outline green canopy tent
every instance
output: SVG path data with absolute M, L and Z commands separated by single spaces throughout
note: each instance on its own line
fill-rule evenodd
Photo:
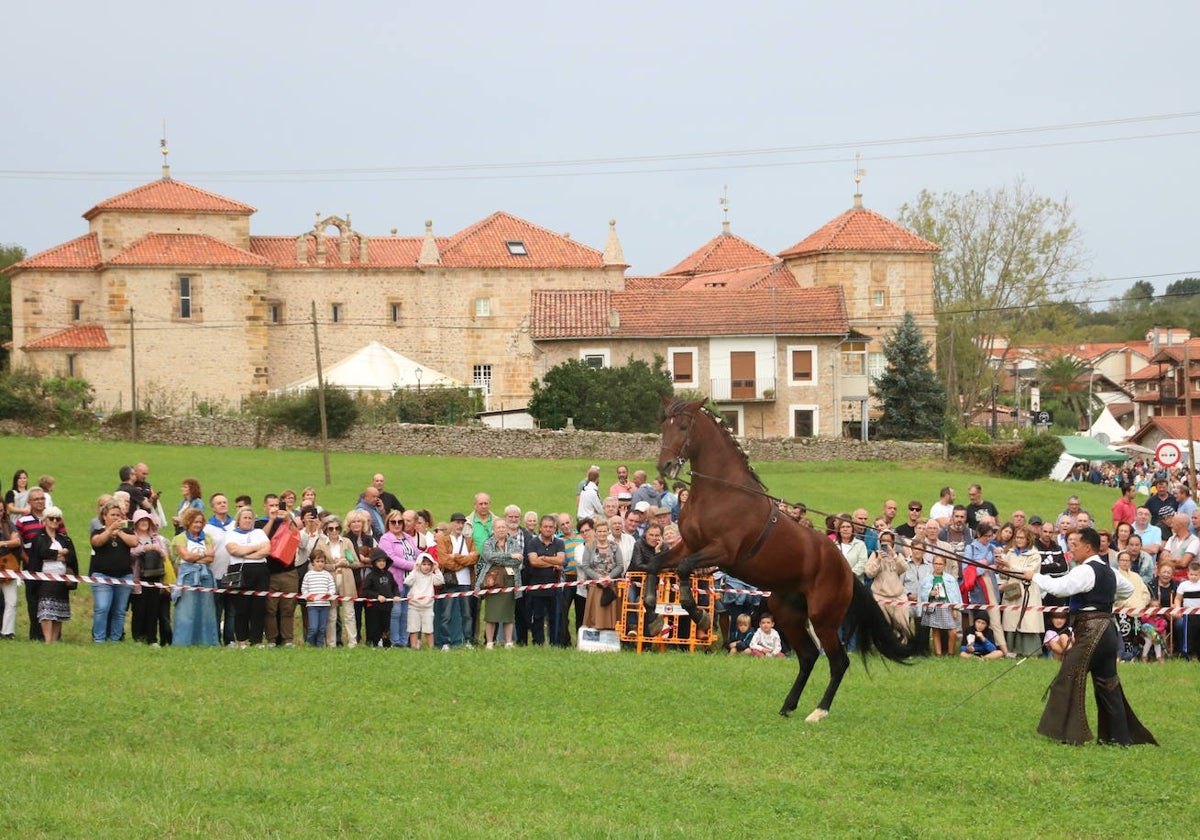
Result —
M 1082 436 L 1059 436 L 1064 448 L 1064 452 L 1050 474 L 1050 478 L 1061 481 L 1066 479 L 1075 463 L 1082 461 L 1091 462 L 1097 461 L 1116 462 L 1126 462 L 1131 456 L 1104 445 L 1094 438 Z

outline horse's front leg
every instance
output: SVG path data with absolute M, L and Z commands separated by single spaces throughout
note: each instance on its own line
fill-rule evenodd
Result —
M 642 601 L 645 616 L 643 624 L 645 636 L 656 636 L 661 632 L 664 622 L 663 617 L 657 614 L 657 588 L 659 580 L 659 573 L 665 568 L 673 568 L 677 566 L 684 556 L 683 544 L 681 543 L 664 555 L 657 555 L 651 560 L 646 572 Z
M 700 610 L 696 602 L 692 585 L 692 573 L 695 568 L 716 565 L 715 558 L 704 551 L 690 555 L 681 562 L 677 570 L 680 589 L 680 604 L 701 632 L 708 632 L 711 628 L 711 618 L 707 612 Z

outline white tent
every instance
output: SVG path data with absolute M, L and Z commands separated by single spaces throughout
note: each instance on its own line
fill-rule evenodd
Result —
M 421 365 L 394 351 L 377 341 L 373 341 L 361 349 L 324 370 L 323 375 L 325 384 L 341 387 L 351 391 L 390 391 L 394 388 L 441 387 L 462 387 L 464 383 L 459 382 L 437 371 Z M 313 389 L 317 387 L 317 378 L 315 372 L 311 377 L 289 384 L 275 393 L 281 393 Z
M 1099 413 L 1086 435 L 1098 439 L 1107 445 L 1114 445 L 1120 442 L 1127 440 L 1130 434 L 1113 416 L 1106 405 Z

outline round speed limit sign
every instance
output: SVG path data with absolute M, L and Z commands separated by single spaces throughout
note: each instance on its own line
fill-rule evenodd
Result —
M 1164 441 L 1157 446 L 1155 453 L 1155 457 L 1158 463 L 1167 469 L 1176 466 L 1181 460 L 1182 456 L 1182 451 L 1178 445 L 1170 441 Z

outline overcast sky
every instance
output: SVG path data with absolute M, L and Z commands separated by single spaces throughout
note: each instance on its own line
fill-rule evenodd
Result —
M 367 235 L 421 235 L 425 218 L 446 236 L 500 208 L 603 249 L 609 218 L 616 218 L 631 274 L 660 273 L 720 231 L 725 185 L 733 231 L 772 252 L 782 251 L 852 205 L 854 152 L 862 153 L 864 204 L 891 217 L 922 189 L 963 192 L 1001 187 L 1022 176 L 1035 191 L 1072 202 L 1091 260 L 1078 285 L 1085 300 L 1119 293 L 1140 277 L 1158 286 L 1200 270 L 1194 204 L 1200 189 L 1200 98 L 1194 48 L 1200 5 L 1185 3 L 709 2 L 504 3 L 216 2 L 189 4 L 114 1 L 9 4 L 2 53 L 6 120 L 0 134 L 0 242 L 20 244 L 33 253 L 87 232 L 80 215 L 100 200 L 160 176 L 159 139 L 165 117 L 173 177 L 254 205 L 253 234 L 294 235 L 310 228 L 315 214 L 351 214 L 354 227 Z

